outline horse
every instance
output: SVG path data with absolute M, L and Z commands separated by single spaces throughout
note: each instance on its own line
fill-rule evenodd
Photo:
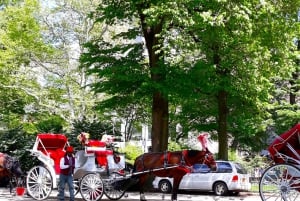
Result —
M 24 175 L 22 169 L 21 171 L 21 166 L 19 162 L 16 158 L 4 153 L 1 153 L 0 151 L 0 176 L 1 178 L 5 178 L 6 177 L 11 179 L 14 175 L 16 178 L 17 186 L 18 184 L 19 183 L 23 181 L 20 178 Z M 12 187 L 10 183 L 10 192 L 12 189 Z
M 135 159 L 133 173 L 132 171 L 133 177 L 137 178 L 138 185 L 140 189 L 140 201 L 146 201 L 144 193 L 144 186 L 150 174 L 154 174 L 155 176 L 166 177 L 173 177 L 173 185 L 171 199 L 173 201 L 177 200 L 177 193 L 181 179 L 186 173 L 190 172 L 191 168 L 194 164 L 205 164 L 209 166 L 212 170 L 216 170 L 216 163 L 212 153 L 206 149 L 202 151 L 194 150 L 187 150 L 177 151 L 157 152 L 145 153 L 139 156 Z

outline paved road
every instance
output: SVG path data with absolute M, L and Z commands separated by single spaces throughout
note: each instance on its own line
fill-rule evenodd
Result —
M 212 194 L 204 194 L 206 193 L 200 194 L 190 194 L 186 192 L 178 194 L 178 201 L 259 201 L 261 200 L 257 193 L 242 193 L 238 196 L 216 196 Z M 22 196 L 17 196 L 9 193 L 9 189 L 5 188 L 0 188 L 0 201 L 14 201 L 18 200 L 25 201 L 33 201 L 35 200 L 31 198 L 26 195 Z M 160 201 L 164 200 L 169 201 L 170 199 L 170 195 L 168 194 L 163 195 L 162 193 L 153 192 L 149 192 L 145 194 L 148 201 Z M 139 194 L 136 192 L 127 192 L 124 197 L 119 200 L 121 201 L 139 201 Z M 50 201 L 57 201 L 56 194 L 57 196 L 57 192 L 54 190 L 50 197 L 45 200 Z M 80 201 L 84 200 L 80 197 L 80 193 L 76 197 L 76 201 Z M 105 194 L 100 201 L 109 201 L 109 199 L 105 197 Z M 66 201 L 68 200 L 67 198 Z

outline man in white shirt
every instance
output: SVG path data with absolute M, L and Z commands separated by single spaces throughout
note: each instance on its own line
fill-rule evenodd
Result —
M 64 198 L 65 184 L 67 183 L 69 188 L 70 194 L 70 201 L 74 201 L 75 198 L 74 193 L 73 176 L 75 165 L 75 158 L 73 154 L 74 153 L 74 149 L 72 146 L 68 146 L 66 149 L 66 153 L 64 157 L 61 158 L 60 162 L 60 166 L 59 185 L 59 190 L 58 199 L 59 201 L 63 201 L 65 200 Z

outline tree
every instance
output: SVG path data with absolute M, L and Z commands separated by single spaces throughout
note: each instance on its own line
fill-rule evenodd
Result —
M 91 74 L 97 74 L 101 82 L 93 86 L 96 92 L 108 92 L 111 96 L 109 100 L 114 100 L 115 105 L 118 101 L 125 105 L 129 103 L 139 103 L 137 99 L 144 97 L 150 92 L 152 103 L 152 140 L 154 151 L 165 151 L 168 136 L 169 110 L 169 104 L 181 108 L 181 116 L 190 117 L 186 123 L 189 129 L 193 128 L 199 130 L 203 128 L 217 132 L 220 146 L 219 151 L 219 158 L 228 159 L 228 138 L 230 134 L 237 139 L 245 142 L 254 137 L 260 139 L 260 135 L 269 123 L 264 120 L 270 117 L 266 108 L 269 104 L 272 85 L 271 78 L 275 76 L 287 76 L 292 70 L 290 49 L 295 48 L 292 42 L 296 28 L 295 23 L 292 19 L 298 4 L 295 0 L 289 4 L 266 2 L 247 1 L 242 3 L 221 1 L 206 2 L 186 1 L 175 1 L 171 2 L 157 1 L 153 2 L 147 1 L 103 1 L 93 16 L 99 21 L 115 26 L 122 23 L 132 25 L 127 29 L 114 34 L 112 38 L 121 41 L 127 39 L 126 44 L 108 43 L 102 36 L 87 44 L 87 53 L 83 54 L 81 62 Z M 140 43 L 129 41 L 139 36 L 144 38 L 148 57 L 144 57 Z M 284 30 L 286 34 L 278 34 Z
M 19 125 L 25 114 L 25 106 L 33 102 L 34 98 L 32 93 L 37 87 L 37 82 L 32 81 L 32 77 L 24 75 L 29 71 L 28 67 L 33 57 L 40 58 L 51 52 L 51 48 L 44 43 L 42 39 L 40 27 L 35 16 L 39 6 L 36 0 L 27 0 L 23 2 L 20 1 L 14 4 L 9 4 L 0 11 L 0 24 L 1 28 L 0 35 L 0 70 L 1 74 L 0 83 L 1 92 L 0 96 L 3 101 L 1 106 L 1 110 L 3 115 L 3 121 L 6 122 L 6 126 L 12 128 L 16 125 Z
M 87 79 L 83 70 L 78 70 L 78 58 L 82 50 L 82 44 L 86 42 L 92 34 L 93 28 L 98 29 L 87 16 L 95 7 L 99 1 L 82 1 L 78 2 L 72 1 L 54 1 L 48 6 L 44 4 L 39 5 L 38 1 L 30 0 L 26 0 L 25 3 L 21 3 L 14 6 L 9 6 L 2 12 L 3 16 L 3 30 L 2 39 L 0 44 L 4 47 L 1 61 L 3 64 L 3 83 L 2 87 L 11 90 L 13 89 L 18 91 L 17 97 L 27 97 L 26 101 L 23 100 L 18 103 L 25 117 L 25 121 L 29 121 L 37 123 L 46 115 L 55 117 L 58 116 L 64 120 L 64 127 L 69 128 L 75 120 L 79 119 L 88 118 L 92 120 L 96 118 L 98 114 L 93 109 L 96 99 L 102 96 L 92 94 L 87 84 L 93 81 L 91 77 Z M 6 102 L 5 107 L 10 106 Z M 3 96 L 7 98 L 7 93 Z M 11 84 L 7 81 L 10 80 Z
M 43 32 L 44 40 L 53 47 L 54 53 L 44 60 L 36 59 L 32 61 L 34 68 L 42 72 L 38 79 L 43 81 L 40 84 L 40 92 L 36 93 L 36 98 L 39 102 L 37 108 L 41 111 L 46 111 L 54 115 L 58 115 L 67 122 L 66 126 L 70 128 L 74 121 L 86 118 L 93 120 L 96 118 L 97 114 L 93 109 L 96 99 L 102 97 L 93 95 L 87 85 L 93 81 L 91 76 L 88 80 L 83 70 L 78 68 L 78 58 L 82 51 L 82 45 L 92 36 L 94 27 L 97 31 L 97 26 L 94 26 L 94 22 L 88 19 L 88 13 L 91 12 L 99 1 L 87 1 L 52 1 L 51 6 L 44 6 L 39 18 L 41 24 L 44 28 Z
M 210 98 L 205 100 L 202 99 L 198 100 L 207 104 L 216 104 L 208 107 L 213 109 L 209 112 L 216 112 L 214 118 L 210 118 L 212 123 L 217 125 L 219 144 L 219 158 L 228 159 L 228 135 L 230 134 L 241 142 L 247 143 L 252 138 L 260 141 L 263 137 L 254 134 L 261 134 L 269 123 L 265 120 L 271 117 L 266 109 L 270 102 L 270 94 L 272 87 L 272 77 L 277 76 L 287 77 L 293 69 L 292 63 L 293 57 L 290 50 L 295 48 L 293 40 L 297 26 L 294 20 L 297 2 L 293 2 L 290 4 L 275 4 L 271 2 L 267 2 L 259 4 L 255 2 L 249 1 L 241 3 L 216 1 L 209 4 L 199 4 L 190 8 L 194 20 L 192 24 L 187 30 L 192 33 L 192 37 L 198 45 L 201 58 L 195 66 L 199 82 L 201 96 L 208 94 Z M 286 34 L 280 34 L 284 30 Z M 210 119 L 206 116 L 204 120 Z
M 114 102 L 113 106 L 120 102 L 125 105 L 132 104 L 139 104 L 147 102 L 151 104 L 152 140 L 152 151 L 162 151 L 167 150 L 169 131 L 169 95 L 170 91 L 169 86 L 171 84 L 168 80 L 169 72 L 169 65 L 165 58 L 166 54 L 165 49 L 165 39 L 168 34 L 168 28 L 171 24 L 171 20 L 178 16 L 173 16 L 172 12 L 169 8 L 177 4 L 172 2 L 164 3 L 160 1 L 153 2 L 149 1 L 124 1 L 120 2 L 114 1 L 103 1 L 103 4 L 99 5 L 97 11 L 93 16 L 98 21 L 105 22 L 112 27 L 122 24 L 128 24 L 131 26 L 127 30 L 123 29 L 119 32 L 115 33 L 112 38 L 116 41 L 122 39 L 127 40 L 125 44 L 108 43 L 103 36 L 93 40 L 87 44 L 87 52 L 82 55 L 81 61 L 91 74 L 96 73 L 99 77 L 101 82 L 94 86 L 94 90 L 99 93 L 105 92 L 111 95 L 109 101 Z M 143 37 L 145 41 L 145 47 L 141 41 L 137 41 L 138 37 Z M 147 51 L 146 56 L 144 53 L 144 47 Z

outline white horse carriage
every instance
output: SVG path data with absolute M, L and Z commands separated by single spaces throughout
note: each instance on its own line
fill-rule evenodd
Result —
M 96 201 L 101 199 L 104 193 L 110 200 L 115 200 L 119 199 L 124 195 L 125 191 L 120 189 L 116 190 L 113 186 L 116 180 L 122 179 L 123 172 L 125 168 L 125 157 L 122 155 L 117 155 L 113 149 L 108 149 L 106 146 L 106 142 L 98 140 L 87 140 L 83 150 L 77 151 L 75 155 L 76 160 L 76 164 L 74 172 L 74 178 L 75 196 L 79 191 L 83 199 L 87 201 Z M 37 200 L 43 200 L 49 197 L 53 189 L 57 189 L 58 187 L 60 168 L 59 166 L 60 160 L 65 154 L 65 148 L 69 145 L 67 137 L 62 134 L 38 134 L 32 150 L 30 150 L 32 155 L 36 157 L 41 163 L 41 164 L 30 169 L 27 175 L 26 183 L 28 195 Z M 66 188 L 65 195 L 68 195 L 68 189 Z

